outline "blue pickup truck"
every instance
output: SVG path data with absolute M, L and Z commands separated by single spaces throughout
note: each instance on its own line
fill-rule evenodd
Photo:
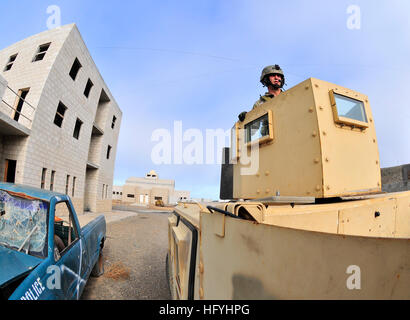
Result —
M 100 216 L 81 228 L 75 211 L 69 196 L 36 188 L 6 183 L 0 183 L 0 300 L 28 300 L 79 299 L 90 275 L 99 276 L 103 274 L 104 270 L 102 251 L 106 237 L 106 222 L 104 216 Z

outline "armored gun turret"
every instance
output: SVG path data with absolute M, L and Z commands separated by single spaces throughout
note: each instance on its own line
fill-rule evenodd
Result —
M 236 123 L 232 129 L 231 146 L 225 150 L 221 176 L 221 201 L 209 203 L 180 203 L 169 218 L 169 245 L 167 259 L 167 272 L 173 299 L 410 299 L 410 192 L 382 193 L 379 153 L 374 121 L 368 96 L 355 91 L 317 79 L 310 78 L 247 113 L 245 119 Z

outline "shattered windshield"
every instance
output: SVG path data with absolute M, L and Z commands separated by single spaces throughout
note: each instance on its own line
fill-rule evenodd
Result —
M 27 199 L 22 197 L 14 196 L 0 189 L 0 246 L 2 246 L 29 254 L 42 257 L 46 257 L 47 229 L 47 223 L 48 203 L 35 199 Z

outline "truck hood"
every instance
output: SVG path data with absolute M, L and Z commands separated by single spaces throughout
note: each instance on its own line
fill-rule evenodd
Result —
M 0 245 L 0 287 L 3 287 L 33 269 L 41 263 L 42 259 L 9 249 Z

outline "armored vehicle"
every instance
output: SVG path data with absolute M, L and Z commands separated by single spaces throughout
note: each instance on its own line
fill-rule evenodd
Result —
M 221 178 L 221 201 L 209 203 L 179 203 L 169 218 L 169 244 L 166 267 L 173 299 L 410 299 L 410 192 L 382 193 L 379 154 L 374 121 L 368 97 L 361 93 L 317 79 L 311 78 L 281 93 L 278 97 L 255 108 L 233 126 L 230 149 L 225 149 Z

